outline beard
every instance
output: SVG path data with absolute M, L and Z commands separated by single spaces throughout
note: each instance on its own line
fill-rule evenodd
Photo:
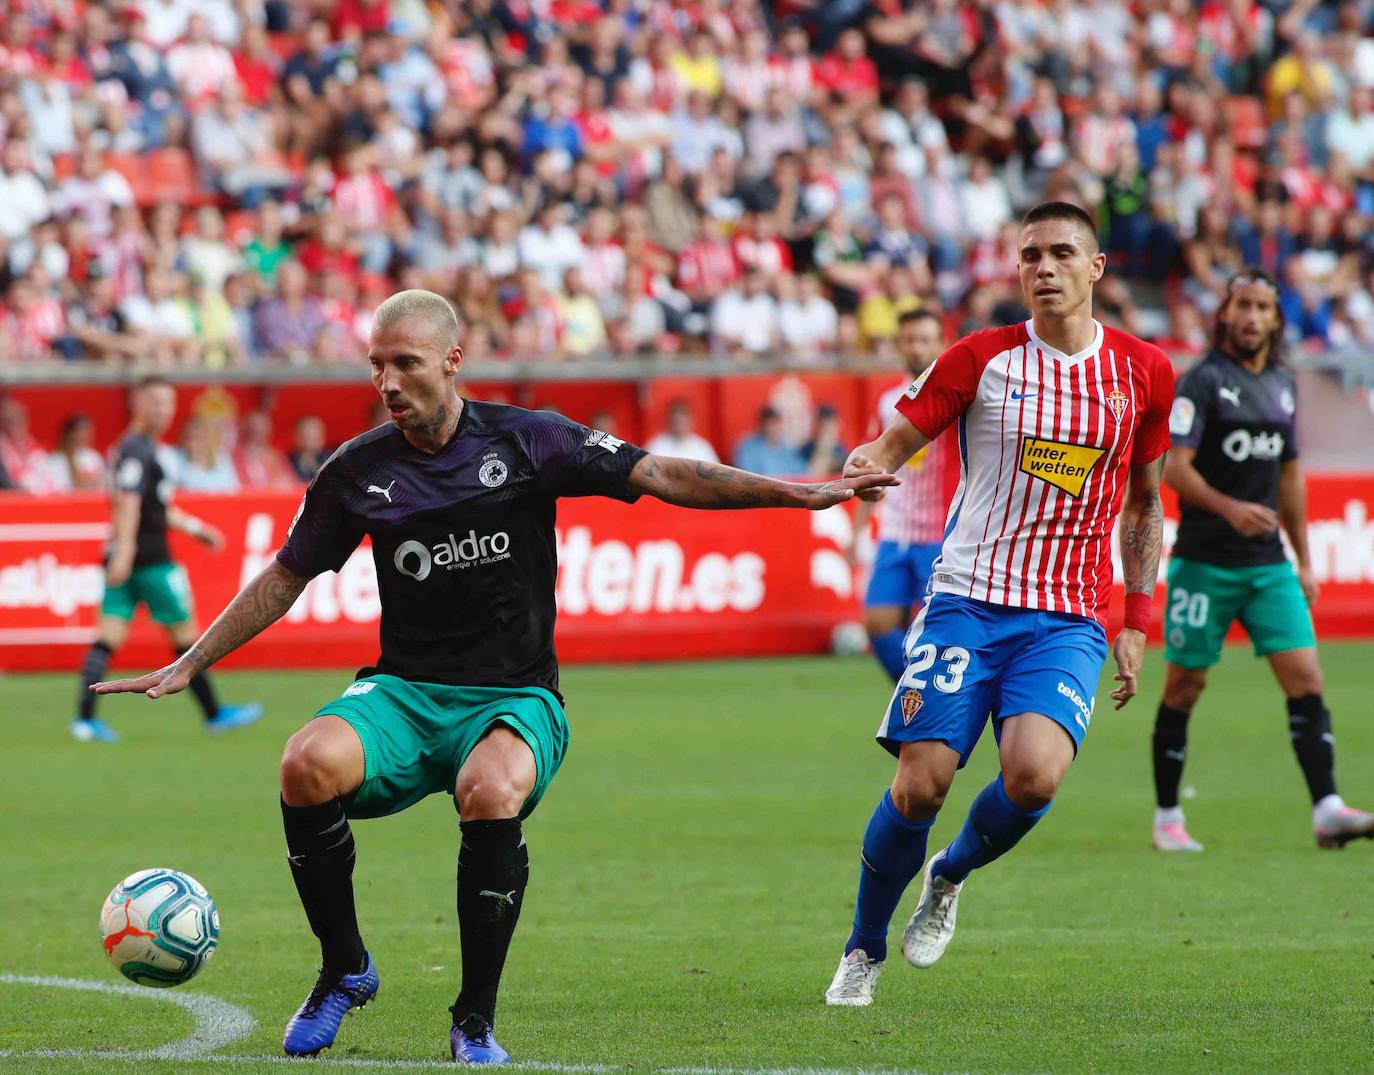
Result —
M 1251 346 L 1244 343 L 1235 335 L 1229 332 L 1226 335 L 1226 344 L 1231 353 L 1242 360 L 1248 361 L 1257 357 L 1265 348 L 1269 346 L 1270 340 L 1268 336 L 1262 337 L 1257 345 Z

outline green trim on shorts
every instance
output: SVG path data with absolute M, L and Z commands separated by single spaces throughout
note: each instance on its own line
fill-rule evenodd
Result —
M 172 625 L 187 622 L 193 618 L 194 603 L 187 576 L 183 567 L 171 561 L 134 567 L 127 581 L 118 587 L 106 587 L 100 607 L 100 613 L 127 621 L 132 619 L 139 604 L 147 604 L 152 619 L 159 624 Z
M 1168 588 L 1164 616 L 1165 658 L 1171 663 L 1187 669 L 1210 669 L 1220 658 L 1225 638 L 1232 623 L 1239 620 L 1250 638 L 1256 657 L 1317 645 L 1310 611 L 1295 571 L 1289 563 L 1235 566 L 1217 565 L 1173 557 L 1167 571 Z
M 319 708 L 315 715 L 337 715 L 350 724 L 361 741 L 365 760 L 364 779 L 346 810 L 351 818 L 377 817 L 403 811 L 431 794 L 444 793 L 452 797 L 459 769 L 482 737 L 496 724 L 509 726 L 529 745 L 536 762 L 536 784 L 520 810 L 522 820 L 536 808 L 561 765 L 569 744 L 569 730 L 564 710 L 555 695 L 543 688 L 452 686 L 410 681 L 384 673 L 356 680 L 338 698 Z

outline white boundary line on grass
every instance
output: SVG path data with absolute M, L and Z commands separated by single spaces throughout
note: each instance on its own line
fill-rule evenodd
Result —
M 25 985 L 130 996 L 174 1004 L 190 1012 L 196 1023 L 190 1036 L 150 1050 L 113 1050 L 41 1048 L 29 1050 L 0 1050 L 0 1059 L 82 1059 L 140 1063 L 156 1059 L 209 1064 L 216 1068 L 245 1065 L 302 1065 L 303 1060 L 283 1055 L 227 1055 L 215 1052 L 250 1034 L 258 1024 L 244 1008 L 208 994 L 187 994 L 73 978 L 0 974 L 0 984 Z M 647 1069 L 657 1075 L 855 1075 L 855 1070 L 804 1067 L 756 1068 L 652 1065 Z M 398 1059 L 320 1056 L 306 1062 L 309 1066 L 369 1070 L 453 1070 L 455 1066 L 451 1060 Z M 516 1061 L 508 1069 L 567 1075 L 605 1075 L 632 1070 L 631 1065 L 566 1064 L 554 1062 Z M 877 1069 L 888 1075 L 898 1075 L 893 1069 Z
M 0 983 L 124 995 L 173 1004 L 190 1012 L 195 1022 L 193 1032 L 187 1037 L 154 1049 L 137 1051 L 102 1051 L 89 1053 L 110 1058 L 194 1060 L 204 1058 L 250 1034 L 256 1028 L 257 1022 L 246 1009 L 207 994 L 181 993 L 131 985 L 127 986 L 73 978 L 0 974 Z M 74 1056 L 88 1054 L 58 1050 L 53 1052 Z M 30 1053 L 10 1055 L 42 1055 L 46 1049 Z

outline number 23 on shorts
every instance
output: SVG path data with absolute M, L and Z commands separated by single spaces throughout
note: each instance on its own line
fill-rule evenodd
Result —
M 971 659 L 969 651 L 962 646 L 952 645 L 940 650 L 933 643 L 924 643 L 915 647 L 909 657 L 908 666 L 899 683 L 899 688 L 926 689 L 929 674 L 939 661 L 939 667 L 929 682 L 938 690 L 945 693 L 956 693 L 960 688 Z

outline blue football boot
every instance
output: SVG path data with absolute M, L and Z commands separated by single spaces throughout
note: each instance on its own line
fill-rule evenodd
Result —
M 259 703 L 247 703 L 249 704 L 221 706 L 216 715 L 205 722 L 206 729 L 214 735 L 255 723 L 262 716 L 263 708 Z
M 451 1028 L 451 1049 L 454 1062 L 472 1065 L 501 1065 L 509 1062 L 510 1056 L 494 1039 L 491 1025 L 481 1015 L 471 1014 Z
M 305 1001 L 287 1024 L 284 1037 L 285 1053 L 295 1056 L 312 1056 L 333 1044 L 343 1018 L 349 1011 L 363 1007 L 377 995 L 379 978 L 373 958 L 368 953 L 365 969 L 357 974 L 334 975 L 322 969 L 316 984 Z
M 111 727 L 97 718 L 86 719 L 76 718 L 71 724 L 70 731 L 73 738 L 80 742 L 116 743 L 120 741 L 120 735 Z

